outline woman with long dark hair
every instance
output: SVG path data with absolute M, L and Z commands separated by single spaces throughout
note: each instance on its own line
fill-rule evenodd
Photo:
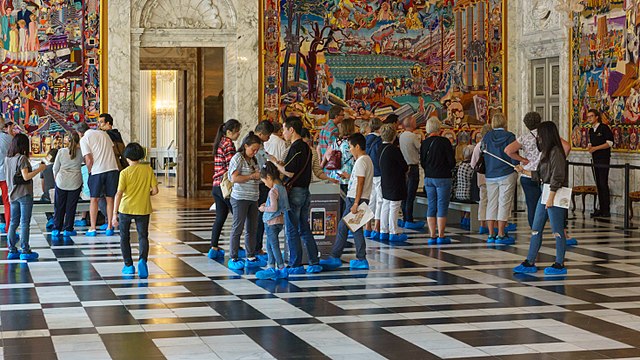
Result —
M 245 267 L 255 267 L 267 265 L 265 260 L 263 265 L 255 256 L 256 248 L 255 244 L 256 240 L 255 235 L 259 219 L 258 203 L 259 195 L 260 169 L 255 156 L 261 148 L 262 142 L 258 136 L 251 131 L 244 139 L 240 148 L 230 162 L 227 175 L 233 183 L 233 187 L 230 200 L 233 211 L 233 221 L 230 239 L 230 258 L 228 262 L 228 267 L 233 270 L 241 270 Z M 245 232 L 245 246 L 247 258 L 245 262 L 239 254 L 240 236 L 244 226 Z
M 34 260 L 38 258 L 37 252 L 32 252 L 29 245 L 30 225 L 33 206 L 33 178 L 46 169 L 46 165 L 42 162 L 37 170 L 32 170 L 29 158 L 29 154 L 30 150 L 29 139 L 25 134 L 18 134 L 13 139 L 8 151 L 7 158 L 5 158 L 5 172 L 9 193 L 9 197 L 11 204 L 11 219 L 8 233 L 9 247 L 9 253 L 7 259 Z M 17 249 L 17 238 L 16 231 L 19 224 L 21 231 L 20 237 L 22 250 L 20 254 Z
M 219 240 L 223 226 L 232 207 L 229 199 L 224 197 L 220 185 L 227 174 L 231 160 L 236 153 L 236 149 L 233 141 L 237 140 L 240 134 L 241 125 L 239 120 L 231 119 L 219 126 L 213 148 L 214 154 L 214 164 L 213 187 L 212 194 L 214 198 L 216 207 L 216 217 L 212 229 L 211 247 L 208 253 L 208 257 L 212 259 L 220 258 L 224 258 L 224 251 L 219 246 Z
M 545 204 L 538 202 L 533 223 L 529 252 L 525 261 L 520 265 L 514 268 L 514 273 L 535 273 L 538 269 L 535 263 L 541 245 L 543 231 L 548 218 L 550 220 L 552 232 L 556 241 L 556 261 L 552 266 L 545 268 L 544 273 L 548 275 L 561 275 L 567 273 L 564 263 L 565 252 L 566 248 L 565 227 L 566 212 L 564 208 L 554 206 L 555 193 L 561 188 L 567 185 L 566 158 L 561 139 L 556 126 L 553 122 L 547 121 L 540 124 L 537 128 L 537 142 L 541 155 L 537 170 L 533 171 L 526 170 L 520 165 L 516 166 L 516 171 L 531 177 L 532 180 L 541 186 L 548 185 L 550 190 L 548 198 Z
M 55 180 L 55 195 L 54 204 L 55 208 L 54 217 L 54 225 L 52 233 L 52 237 L 57 237 L 62 233 L 63 237 L 76 235 L 74 228 L 74 220 L 78 202 L 82 188 L 83 182 L 81 168 L 83 163 L 83 159 L 79 143 L 80 139 L 77 132 L 72 132 L 70 138 L 68 147 L 60 150 L 55 160 L 53 167 L 53 172 Z

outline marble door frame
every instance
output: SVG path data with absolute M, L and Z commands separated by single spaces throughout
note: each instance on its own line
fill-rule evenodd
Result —
M 224 29 L 146 29 L 138 28 L 131 31 L 131 89 L 132 99 L 138 99 L 140 95 L 140 49 L 144 47 L 157 48 L 198 48 L 215 47 L 224 48 L 225 57 L 224 70 L 224 119 L 238 118 L 238 97 L 237 83 L 238 63 L 237 56 L 238 48 L 236 32 Z M 187 162 L 189 166 L 187 170 L 187 197 L 209 196 L 208 192 L 196 190 L 196 182 L 197 170 L 195 166 L 197 155 L 203 156 L 208 154 L 200 154 L 197 149 L 197 131 L 195 126 L 187 128 Z M 137 139 L 140 133 L 140 109 L 134 106 L 131 111 L 132 115 L 131 139 Z M 187 88 L 191 89 L 197 87 L 197 59 L 193 58 L 193 69 L 187 69 Z M 183 60 L 163 59 L 153 62 L 160 66 L 167 64 L 172 65 L 174 69 L 181 69 L 186 65 Z M 188 101 L 188 119 L 198 119 L 196 99 L 191 97 Z M 155 69 L 162 69 L 162 66 Z

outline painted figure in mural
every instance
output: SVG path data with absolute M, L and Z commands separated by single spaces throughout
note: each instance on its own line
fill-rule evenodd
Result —
M 19 51 L 19 33 L 18 29 L 17 24 L 13 23 L 12 25 L 11 23 L 11 28 L 9 36 L 10 41 L 9 50 L 10 53 L 14 53 L 13 54 L 14 59 Z
M 2 45 L 2 49 L 9 50 L 10 23 L 11 12 L 11 8 L 8 8 L 2 15 L 0 18 L 0 28 L 2 33 L 0 41 Z
M 21 6 L 20 4 L 20 9 L 17 14 L 17 19 L 19 23 L 20 20 L 24 20 L 25 24 L 25 26 L 28 26 L 32 20 L 31 19 L 32 11 L 28 10 L 27 5 L 25 1 L 22 1 Z
M 31 113 L 31 114 L 29 118 L 29 125 L 34 126 L 38 126 L 40 123 L 40 118 L 38 114 L 37 115 L 37 110 L 34 108 Z
M 27 32 L 26 23 L 24 20 L 18 20 L 19 34 L 19 50 L 21 53 L 25 53 L 28 49 L 27 48 L 28 40 L 28 36 Z M 21 60 L 25 60 L 24 59 L 21 54 Z
M 31 22 L 29 25 L 29 32 L 28 51 L 39 51 L 40 47 L 39 45 L 38 32 L 38 28 L 37 17 L 34 13 L 31 16 Z
M 388 2 L 383 2 L 380 6 L 380 7 L 378 11 L 377 20 L 380 21 L 391 21 L 395 20 L 395 17 L 392 11 Z

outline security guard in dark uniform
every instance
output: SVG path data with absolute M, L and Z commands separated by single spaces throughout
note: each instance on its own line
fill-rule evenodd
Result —
M 601 122 L 601 114 L 596 109 L 590 109 L 587 114 L 587 120 L 591 125 L 589 132 L 590 142 L 588 146 L 588 150 L 592 155 L 594 165 L 602 164 L 603 165 L 609 165 L 611 157 L 611 148 L 613 145 L 613 134 L 609 127 Z M 608 181 L 609 175 L 609 168 L 605 167 L 594 167 L 594 173 L 597 190 L 599 203 L 599 210 L 592 212 L 591 217 L 610 217 L 610 194 Z

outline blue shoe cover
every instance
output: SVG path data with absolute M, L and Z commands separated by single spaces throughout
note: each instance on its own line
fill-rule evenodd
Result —
M 514 238 L 509 236 L 504 236 L 506 237 L 497 237 L 495 240 L 495 244 L 502 245 L 511 245 L 515 244 L 515 240 Z
M 490 243 L 495 243 L 496 241 L 496 237 L 489 236 L 486 241 L 487 243 L 492 244 Z
M 104 224 L 103 224 L 97 229 L 102 230 L 103 230 L 103 231 L 108 229 L 108 224 L 106 223 Z
M 22 252 L 20 255 L 20 260 L 25 260 L 29 261 L 30 260 L 34 260 L 38 259 L 39 255 L 37 252 L 29 251 L 31 252 Z
M 376 231 L 372 231 L 370 237 L 368 237 L 372 240 L 380 240 L 380 233 Z
M 296 275 L 305 274 L 306 272 L 303 266 L 298 266 L 300 267 L 290 267 L 286 268 L 287 272 L 291 275 Z
M 404 220 L 400 219 L 398 219 L 397 224 L 398 227 L 404 227 L 405 223 Z
M 210 248 L 208 252 L 207 257 L 211 259 L 224 258 L 224 250 L 220 249 L 216 250 L 212 248 Z
M 238 251 L 238 258 L 246 258 L 246 250 L 244 248 L 240 248 Z
M 578 242 L 576 238 L 569 238 L 571 239 L 566 239 L 566 246 L 577 246 L 578 244 Z
M 362 260 L 355 259 L 350 261 L 350 269 L 359 270 L 368 270 L 369 268 L 369 264 L 367 260 L 366 259 Z
M 322 266 L 318 265 L 309 265 L 306 270 L 306 272 L 311 274 L 318 273 L 322 272 Z
M 112 229 L 107 229 L 106 232 L 106 236 L 113 236 L 115 233 L 116 232 Z
M 437 238 L 431 238 L 427 241 L 427 245 L 436 245 L 437 243 Z
M 268 261 L 268 254 L 266 253 L 262 253 L 264 254 L 259 254 L 255 256 L 262 262 L 260 263 L 264 262 L 264 265 L 260 265 L 262 266 L 266 266 L 266 264 Z
M 133 265 L 129 266 L 127 266 L 125 265 L 122 269 L 122 274 L 125 275 L 134 275 L 135 273 L 135 268 Z
M 538 270 L 537 266 L 533 265 L 531 265 L 527 262 L 523 262 L 523 263 L 513 268 L 513 272 L 519 274 L 532 273 L 536 273 Z
M 364 230 L 364 235 L 367 239 L 368 238 L 371 236 L 372 232 L 372 230 Z
M 238 259 L 230 259 L 227 265 L 229 269 L 234 270 L 243 270 L 245 265 L 245 264 L 244 260 Z
M 69 231 L 66 230 L 63 232 L 63 236 L 66 237 L 75 236 L 77 235 L 77 231 L 73 230 Z
M 17 252 L 9 252 L 7 256 L 7 260 L 15 260 L 20 259 L 20 253 L 16 251 Z
M 342 265 L 342 261 L 338 258 L 330 257 L 327 259 L 321 259 L 319 263 L 321 267 L 325 270 L 334 270 L 340 268 Z
M 408 236 L 407 235 L 403 233 L 404 234 L 391 234 L 389 237 L 389 241 L 392 242 L 406 242 L 408 238 Z
M 284 269 L 277 270 L 278 274 L 278 279 L 284 279 L 288 278 L 289 274 L 287 270 L 287 268 L 282 268 Z
M 267 268 L 269 269 L 259 271 L 255 273 L 256 278 L 262 280 L 266 280 L 270 279 L 271 280 L 275 280 L 279 278 L 279 271 L 274 268 Z
M 451 239 L 447 237 L 443 237 L 445 238 L 438 237 L 437 240 L 437 244 L 440 245 L 447 244 L 451 244 Z
M 86 220 L 82 219 L 74 221 L 74 226 L 83 227 L 84 227 L 88 225 Z
M 390 237 L 391 236 L 387 233 L 380 233 L 379 240 L 384 241 L 388 241 Z
M 60 235 L 60 231 L 58 230 L 54 230 L 51 232 L 51 236 L 54 237 L 59 237 Z
M 517 230 L 517 224 L 513 223 L 509 223 L 505 228 L 505 231 L 514 232 Z
M 96 237 L 97 235 L 97 234 L 96 230 L 92 230 L 94 231 L 87 231 L 85 235 L 85 236 L 90 237 Z
M 567 271 L 566 267 L 557 267 L 551 266 L 544 269 L 544 274 L 547 275 L 563 275 L 567 274 Z
M 415 230 L 419 230 L 424 228 L 425 224 L 425 222 L 421 221 L 408 222 L 408 221 L 404 223 L 404 228 Z
M 479 228 L 479 232 L 477 232 L 481 235 L 489 234 L 489 229 L 487 227 L 481 226 Z
M 261 266 L 260 263 L 260 261 L 256 258 L 252 259 L 248 259 L 248 257 L 245 261 L 245 268 L 256 268 Z
M 138 263 L 138 270 L 139 278 L 144 279 L 148 278 L 149 275 L 148 270 L 147 262 L 143 259 L 140 259 Z

